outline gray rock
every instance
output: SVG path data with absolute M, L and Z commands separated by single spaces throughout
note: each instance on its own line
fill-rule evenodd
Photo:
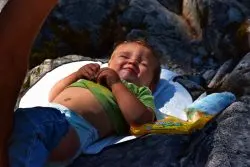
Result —
M 242 52 L 239 48 L 238 42 L 236 42 L 236 32 L 240 25 L 249 15 L 249 8 L 247 8 L 248 3 L 245 1 L 229 0 L 231 1 L 225 0 L 184 0 L 183 5 L 183 15 L 187 20 L 191 28 L 192 28 L 195 39 L 199 41 L 203 41 L 205 47 L 210 56 L 214 57 L 222 62 L 232 57 L 237 57 Z
M 202 2 L 204 1 L 190 0 L 183 0 L 183 16 L 188 22 L 189 23 L 192 30 L 192 36 L 198 40 L 202 40 L 202 20 L 204 16 L 204 10 L 200 8 L 202 8 Z
M 226 77 L 224 76 L 231 72 L 235 65 L 235 61 L 234 63 L 233 59 L 230 59 L 224 63 L 218 70 L 216 74 L 208 85 L 209 88 L 216 87 L 216 85 L 221 84 L 223 76 L 224 77 Z
M 239 101 L 234 103 L 215 118 L 203 129 L 190 135 L 149 135 L 136 140 L 107 148 L 97 155 L 84 155 L 77 159 L 72 166 L 181 166 L 250 166 L 249 150 L 250 144 L 250 120 L 249 109 L 250 99 L 249 95 L 250 89 L 250 76 L 249 72 L 250 62 L 250 54 L 244 55 L 249 49 L 242 52 L 240 45 L 250 41 L 244 41 L 245 35 L 241 38 L 237 36 L 242 24 L 250 15 L 250 5 L 249 0 L 157 0 L 69 0 L 60 0 L 58 4 L 46 21 L 37 39 L 32 52 L 31 68 L 44 61 L 44 63 L 30 71 L 22 90 L 20 96 L 42 76 L 47 72 L 61 65 L 72 61 L 87 60 L 98 58 L 107 58 L 115 42 L 129 38 L 145 38 L 153 48 L 162 55 L 162 63 L 169 65 L 171 69 L 177 69 L 181 74 L 190 73 L 195 74 L 209 70 L 214 71 L 217 64 L 222 64 L 228 59 L 240 60 L 232 69 L 226 70 L 225 65 L 221 67 L 211 85 L 218 91 L 232 91 L 239 97 Z M 0 12 L 4 5 L 8 0 L 0 0 Z M 203 73 L 210 81 L 214 74 Z M 69 54 L 76 54 L 65 58 L 54 59 Z M 85 55 L 92 58 L 85 58 L 77 55 Z M 200 60 L 194 65 L 195 60 Z
M 149 135 L 134 141 L 129 142 L 119 145 L 107 148 L 99 154 L 95 155 L 84 155 L 75 161 L 75 162 L 72 166 L 77 167 L 82 165 L 90 167 L 99 166 L 145 166 L 149 167 L 168 166 L 223 166 L 250 166 L 250 161 L 249 156 L 250 152 L 249 150 L 250 144 L 249 140 L 250 134 L 250 121 L 249 104 L 242 102 L 236 102 L 229 107 L 213 120 L 202 130 L 193 134 L 192 136 L 180 135 Z
M 184 135 L 149 135 L 136 140 L 107 148 L 97 155 L 84 155 L 78 158 L 72 166 L 76 167 L 84 165 L 88 167 L 101 166 L 144 166 L 148 167 L 169 166 L 185 166 L 189 167 L 196 166 L 212 166 L 210 167 L 219 166 L 250 166 L 250 161 L 249 157 L 250 151 L 250 144 L 249 140 L 250 136 L 250 121 L 249 102 L 248 104 L 239 101 L 234 103 L 213 120 L 202 130 L 195 133 L 190 136 Z M 250 96 L 244 98 L 249 101 Z
M 20 92 L 19 99 L 23 96 L 26 91 L 32 86 L 43 76 L 48 72 L 60 66 L 61 65 L 66 64 L 71 62 L 82 61 L 99 61 L 105 63 L 109 60 L 105 59 L 95 59 L 78 55 L 68 55 L 63 57 L 55 59 L 48 59 L 44 60 L 44 62 L 30 70 L 27 74 L 22 88 Z
M 189 70 L 187 65 L 191 63 L 193 54 L 189 44 L 189 40 L 190 36 L 189 31 L 186 31 L 188 26 L 184 19 L 178 15 L 164 8 L 159 2 L 152 0 L 143 1 L 135 0 L 130 2 L 130 7 L 126 10 L 125 10 L 121 16 L 121 23 L 126 26 L 130 26 L 135 27 L 126 35 L 132 38 L 140 38 L 140 34 L 136 34 L 135 28 L 147 33 L 144 33 L 144 38 L 146 38 L 149 44 L 162 55 L 162 61 L 167 62 L 167 60 L 171 60 L 176 62 L 184 68 L 186 68 L 186 71 Z
M 192 68 L 186 64 L 191 64 L 193 52 L 190 46 L 189 41 L 191 36 L 189 31 L 187 22 L 180 16 L 164 7 L 162 4 L 157 1 L 152 0 L 138 1 L 140 0 L 126 1 L 127 0 L 120 1 L 108 0 L 102 1 L 94 0 L 74 0 L 70 1 L 62 0 L 48 18 L 41 32 L 36 41 L 31 57 L 32 67 L 36 66 L 42 62 L 42 60 L 37 58 L 38 56 L 44 59 L 49 58 L 47 52 L 52 53 L 57 57 L 69 54 L 75 54 L 86 55 L 93 58 L 100 57 L 98 58 L 108 57 L 114 43 L 127 38 L 145 38 L 162 57 L 163 62 L 174 61 L 182 65 L 182 67 L 187 73 Z M 170 3 L 170 1 L 164 1 L 164 3 Z M 174 6 L 175 2 L 171 5 Z
M 222 91 L 229 90 L 236 94 L 239 97 L 245 95 L 249 95 L 250 91 L 250 72 L 249 74 L 250 68 L 250 53 L 249 53 L 242 58 L 242 59 L 236 66 L 232 71 L 232 72 L 224 76 L 220 82 L 215 89 L 219 91 Z
M 249 166 L 250 161 L 249 157 L 250 153 L 249 149 L 250 145 L 249 138 L 250 140 L 250 111 L 250 96 L 242 96 L 239 100 L 224 110 L 221 114 L 216 117 L 201 130 L 196 132 L 191 135 L 148 135 L 138 139 L 105 148 L 101 153 L 94 155 L 82 155 L 70 166 L 79 167 L 83 165 L 87 167 L 102 166 L 146 166 L 150 167 L 167 166 L 226 166 Z M 71 60 L 95 60 L 75 55 L 70 55 L 63 58 L 52 60 L 47 60 L 39 67 L 41 72 L 48 71 L 56 67 L 61 64 L 71 62 Z M 249 62 L 249 54 L 247 54 L 232 71 L 248 69 Z M 245 79 L 249 78 L 249 76 L 245 74 Z M 106 62 L 108 60 L 105 59 L 100 61 Z M 39 78 L 39 74 L 35 74 L 38 78 Z M 239 71 L 236 75 L 240 75 Z M 229 88 L 228 91 L 232 91 Z
M 178 14 L 182 14 L 182 6 L 183 0 L 158 0 L 158 2 L 162 4 L 164 7 L 173 12 Z
M 106 0 L 102 1 L 98 0 L 60 0 L 58 4 L 46 21 L 39 36 L 38 36 L 31 55 L 31 67 L 36 66 L 46 59 L 52 59 L 70 54 L 86 55 L 92 58 L 101 58 L 108 57 L 114 43 L 118 41 L 131 37 L 137 38 L 143 35 L 148 41 L 162 56 L 163 61 L 166 63 L 173 61 L 181 65 L 185 72 L 190 74 L 194 70 L 199 71 L 202 69 L 192 64 L 195 57 L 200 57 L 199 67 L 210 66 L 209 57 L 218 59 L 220 64 L 230 58 L 243 56 L 242 50 L 236 33 L 243 21 L 250 16 L 249 3 L 247 0 L 180 0 L 176 1 L 168 0 L 146 0 L 142 1 L 136 0 Z M 2 0 L 0 7 L 8 0 Z
M 186 159 L 182 162 L 187 166 L 212 166 L 210 167 L 219 166 L 250 166 L 249 155 L 250 151 L 249 150 L 250 144 L 249 140 L 250 134 L 250 123 L 249 125 L 250 119 L 249 104 L 242 102 L 236 102 L 227 108 L 218 116 L 211 122 L 200 132 L 196 134 L 191 140 L 191 144 L 187 150 L 188 155 L 183 157 Z
M 235 40 L 235 33 L 239 26 L 241 22 L 243 22 L 246 18 L 249 10 L 242 6 L 238 1 L 230 0 L 231 1 L 219 0 L 215 1 L 211 0 L 203 0 L 202 6 L 202 10 L 203 14 L 202 22 L 203 32 L 203 37 L 206 47 L 209 51 L 209 52 L 214 54 L 214 57 L 221 61 L 221 62 L 230 58 L 231 57 L 237 57 L 240 51 L 237 49 L 237 45 L 234 40 Z
M 206 85 L 208 85 L 211 81 L 216 73 L 216 70 L 214 69 L 208 69 L 210 70 L 206 70 L 202 75 L 202 76 L 206 82 Z
M 97 167 L 95 166 L 106 167 L 112 166 L 119 167 L 126 166 L 139 167 L 137 166 L 154 167 L 179 166 L 179 157 L 183 151 L 184 148 L 189 144 L 190 140 L 190 136 L 180 135 L 149 135 L 142 138 L 116 145 L 117 146 L 112 146 L 104 150 L 100 153 L 96 155 L 84 155 L 80 157 L 70 166 L 75 167 L 80 167 L 83 165 L 87 167 Z
M 6 4 L 8 0 L 0 0 L 0 12 L 1 12 L 3 8 Z

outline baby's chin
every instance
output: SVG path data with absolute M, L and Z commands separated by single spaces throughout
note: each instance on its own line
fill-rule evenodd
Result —
M 120 78 L 123 80 L 125 80 L 131 83 L 133 83 L 137 85 L 140 85 L 139 79 L 135 76 L 128 74 L 130 73 L 126 73 L 120 72 L 122 73 L 119 73 Z

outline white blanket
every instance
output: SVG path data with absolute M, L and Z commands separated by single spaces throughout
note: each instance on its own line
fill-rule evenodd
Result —
M 158 111 L 156 113 L 157 119 L 163 119 L 166 115 L 170 115 L 175 116 L 181 119 L 186 120 L 186 115 L 184 112 L 184 108 L 191 104 L 193 101 L 191 96 L 188 92 L 183 86 L 176 82 L 171 81 L 177 74 L 170 71 L 166 69 L 162 69 L 161 74 L 161 79 L 154 94 L 156 107 Z M 55 83 L 66 76 L 77 70 L 84 65 L 90 63 L 97 63 L 103 66 L 107 66 L 107 64 L 102 64 L 101 62 L 83 61 L 78 62 L 74 62 L 63 65 L 49 72 L 44 76 L 35 84 L 29 89 L 21 99 L 19 105 L 20 108 L 40 106 L 48 106 L 48 95 L 50 90 Z M 97 142 L 89 147 L 86 153 L 90 154 L 94 154 L 100 152 L 103 148 L 113 144 L 115 144 L 130 140 L 136 138 L 135 136 L 112 136 Z

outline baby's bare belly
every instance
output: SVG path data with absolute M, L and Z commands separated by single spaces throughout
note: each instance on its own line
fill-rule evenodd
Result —
M 52 102 L 60 104 L 79 114 L 80 115 L 94 126 L 98 131 L 100 137 L 103 137 L 108 135 L 114 131 L 114 129 L 111 124 L 110 120 L 107 115 L 100 103 L 99 103 L 94 95 L 87 89 L 76 87 L 71 87 L 67 88 L 58 95 Z

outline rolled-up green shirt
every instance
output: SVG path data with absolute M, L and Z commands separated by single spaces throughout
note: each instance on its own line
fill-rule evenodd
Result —
M 70 87 L 80 87 L 84 88 L 89 89 L 101 104 L 111 121 L 116 131 L 116 133 L 120 135 L 128 132 L 129 128 L 129 127 L 125 120 L 117 103 L 115 98 L 112 93 L 109 89 L 101 85 L 91 81 L 83 79 L 81 79 L 74 83 L 69 86 Z M 154 98 L 153 98 L 151 90 L 147 87 L 139 87 L 132 83 L 123 80 L 122 82 L 146 107 L 150 108 L 155 111 Z

